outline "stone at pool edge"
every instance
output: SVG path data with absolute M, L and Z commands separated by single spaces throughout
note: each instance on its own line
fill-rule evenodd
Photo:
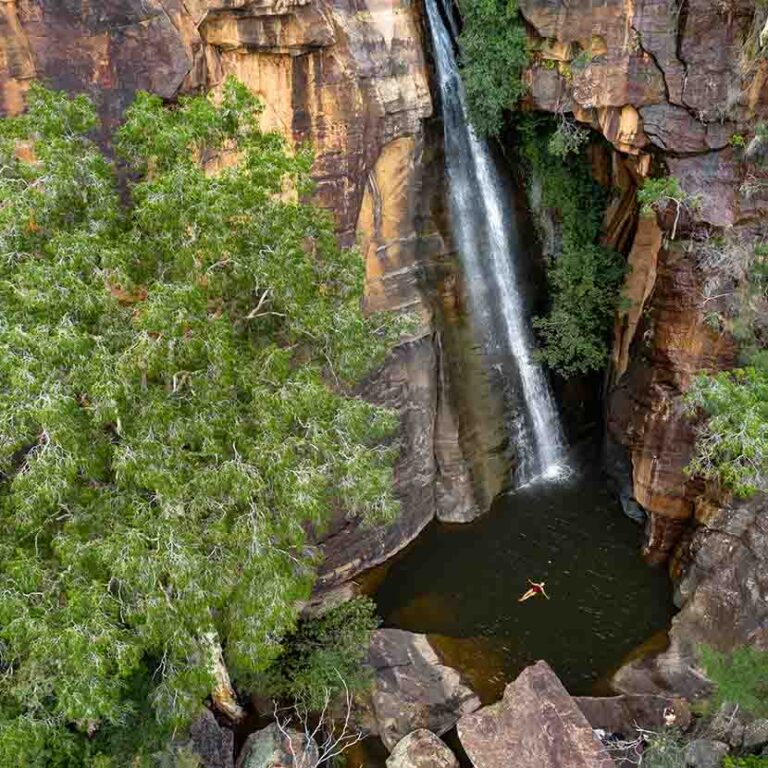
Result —
M 475 768 L 497 768 L 502 765 L 517 768 L 615 768 L 614 762 L 608 755 L 586 718 L 547 663 L 540 661 L 522 671 L 517 679 L 506 687 L 502 701 L 460 718 L 457 726 L 458 734 L 463 747 Z
M 370 699 L 377 733 L 390 752 L 401 739 L 417 729 L 426 729 L 439 736 L 451 729 L 461 717 L 477 710 L 481 704 L 480 699 L 467 684 L 457 670 L 443 664 L 425 635 L 397 629 L 380 629 L 373 633 L 368 659 L 374 674 L 374 683 Z
M 576 696 L 572 698 L 593 728 L 603 730 L 609 733 L 619 734 L 628 739 L 636 738 L 639 734 L 638 729 L 656 731 L 664 728 L 667 724 L 665 713 L 672 719 L 669 724 L 686 731 L 693 719 L 688 701 L 680 697 L 656 695 L 632 695 L 624 694 L 605 697 L 594 697 Z
M 454 754 L 442 740 L 430 731 L 422 728 L 414 731 L 406 736 L 397 743 L 386 762 L 387 768 L 459 768 L 459 764 Z
M 304 734 L 290 728 L 286 729 L 287 736 L 281 732 L 276 724 L 272 723 L 268 726 L 249 735 L 237 759 L 236 768 L 300 768 L 294 763 L 293 754 L 307 756 L 300 761 L 303 765 L 310 766 L 318 765 L 319 757 L 319 750 L 314 740 L 308 739 Z

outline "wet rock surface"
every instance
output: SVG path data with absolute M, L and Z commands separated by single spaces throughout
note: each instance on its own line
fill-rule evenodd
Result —
M 376 675 L 371 698 L 379 737 L 391 751 L 399 741 L 414 730 L 426 729 L 440 736 L 456 724 L 459 718 L 479 708 L 480 700 L 465 683 L 457 671 L 442 664 L 425 636 L 396 629 L 384 629 L 374 631 L 369 654 L 369 663 Z
M 459 764 L 456 758 L 449 748 L 433 733 L 425 729 L 418 729 L 407 735 L 397 743 L 386 762 L 387 768 L 458 768 Z
M 457 727 L 462 745 L 476 768 L 497 768 L 501 766 L 514 766 L 518 768 L 612 768 L 614 764 L 576 703 L 569 695 L 554 673 L 545 662 L 541 661 L 523 671 L 514 682 L 507 686 L 502 700 L 460 720 Z

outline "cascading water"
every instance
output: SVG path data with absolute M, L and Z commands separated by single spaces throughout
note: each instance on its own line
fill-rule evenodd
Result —
M 473 319 L 480 332 L 491 337 L 497 327 L 502 344 L 515 361 L 527 418 L 522 450 L 522 471 L 518 473 L 518 482 L 526 482 L 535 477 L 557 477 L 565 472 L 565 445 L 556 409 L 544 374 L 533 354 L 533 339 L 520 290 L 520 284 L 513 259 L 520 249 L 513 223 L 503 203 L 503 186 L 487 143 L 475 133 L 468 121 L 464 94 L 450 33 L 435 0 L 425 0 L 436 62 L 443 117 L 453 231 L 465 273 Z

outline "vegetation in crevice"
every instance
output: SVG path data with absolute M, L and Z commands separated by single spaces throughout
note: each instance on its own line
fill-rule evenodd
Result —
M 675 240 L 681 216 L 684 211 L 695 211 L 699 205 L 699 199 L 688 194 L 682 187 L 678 179 L 673 176 L 661 176 L 659 177 L 646 179 L 638 190 L 637 195 L 641 215 L 645 217 L 654 217 L 665 212 L 668 207 L 673 207 L 674 215 L 672 228 L 669 234 L 670 239 Z
M 299 604 L 310 593 L 317 556 L 305 533 L 342 511 L 368 519 L 389 519 L 397 509 L 390 492 L 394 448 L 386 444 L 397 423 L 395 415 L 347 394 L 349 385 L 379 361 L 401 330 L 392 317 L 363 318 L 360 308 L 364 268 L 357 254 L 338 249 L 329 217 L 299 201 L 308 190 L 311 152 L 289 152 L 280 137 L 258 130 L 259 106 L 243 85 L 229 80 L 218 103 L 205 97 L 183 99 L 170 110 L 155 95 L 139 94 L 114 142 L 130 178 L 128 194 L 121 198 L 114 168 L 89 138 L 98 124 L 90 101 L 31 87 L 27 114 L 0 121 L 0 592 L 0 762 L 4 765 L 68 768 L 153 765 L 156 751 L 197 714 L 213 687 L 211 638 L 220 644 L 232 675 L 245 680 L 264 674 L 283 654 L 282 639 L 295 629 Z
M 525 29 L 518 11 L 517 0 L 466 0 L 461 3 L 462 29 L 459 39 L 461 58 L 462 79 L 465 87 L 469 116 L 475 130 L 484 135 L 496 135 L 503 129 L 505 111 L 513 110 L 526 89 L 521 75 L 529 62 L 528 44 Z
M 570 144 L 558 136 L 562 128 L 556 127 L 550 118 L 529 117 L 519 123 L 520 148 L 529 176 L 529 186 L 534 183 L 540 191 L 540 207 L 553 213 L 558 226 L 558 251 L 547 266 L 550 306 L 547 314 L 535 319 L 534 323 L 542 343 L 541 357 L 554 369 L 566 377 L 602 369 L 609 359 L 609 336 L 626 267 L 623 256 L 599 244 L 603 214 L 607 201 L 607 193 L 592 177 L 579 149 L 584 143 L 580 134 Z
M 702 646 L 699 650 L 700 659 L 707 676 L 715 686 L 712 701 L 715 707 L 727 702 L 737 705 L 746 712 L 758 717 L 768 717 L 768 652 L 762 651 L 750 646 L 742 646 L 729 653 L 723 653 L 707 646 Z

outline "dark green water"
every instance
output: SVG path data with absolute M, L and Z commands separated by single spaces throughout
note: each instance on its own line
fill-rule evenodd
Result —
M 461 669 L 484 700 L 493 701 L 524 666 L 538 659 L 546 659 L 572 694 L 590 694 L 601 687 L 629 652 L 668 626 L 672 611 L 669 582 L 665 571 L 648 567 L 640 557 L 641 528 L 624 516 L 600 473 L 598 457 L 589 452 L 570 481 L 532 486 L 498 498 L 488 515 L 467 526 L 433 524 L 390 567 L 375 596 L 385 625 L 429 634 L 447 663 Z M 527 589 L 526 580 L 545 581 L 550 600 L 538 597 L 521 604 L 516 600 Z

